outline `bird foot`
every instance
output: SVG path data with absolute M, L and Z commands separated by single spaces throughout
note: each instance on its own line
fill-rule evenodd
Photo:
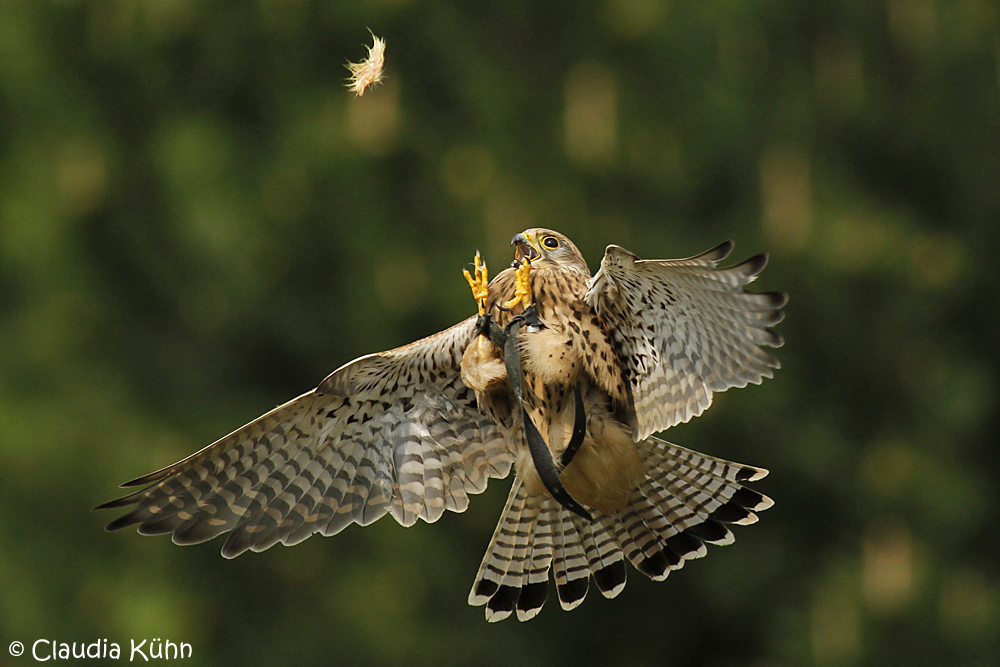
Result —
M 478 308 L 478 314 L 481 316 L 486 314 L 486 307 L 489 294 L 489 288 L 488 269 L 478 250 L 477 251 L 474 260 L 474 277 L 467 269 L 463 269 L 463 273 L 471 288 L 474 298 L 477 302 Z
M 530 281 L 531 263 L 525 256 L 521 261 L 516 270 L 515 279 L 515 293 L 514 297 L 503 305 L 503 309 L 511 309 L 520 302 L 525 309 L 531 306 L 533 301 L 530 289 Z

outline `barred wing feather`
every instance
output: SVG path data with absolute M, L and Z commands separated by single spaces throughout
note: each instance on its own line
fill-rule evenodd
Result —
M 604 321 L 625 371 L 634 409 L 634 439 L 638 441 L 702 413 L 711 403 L 713 393 L 770 378 L 780 362 L 764 348 L 782 346 L 783 340 L 769 328 L 784 318 L 780 309 L 788 298 L 782 293 L 749 293 L 745 288 L 766 265 L 767 255 L 758 255 L 732 267 L 716 268 L 732 249 L 731 241 L 700 255 L 683 260 L 642 260 L 617 245 L 608 246 L 599 271 L 591 280 L 585 299 Z
M 465 511 L 470 495 L 484 491 L 489 478 L 508 475 L 514 455 L 495 424 L 478 410 L 474 394 L 462 382 L 459 367 L 463 352 L 476 333 L 474 317 L 447 330 L 395 350 L 362 357 L 338 369 L 313 390 L 277 408 L 176 464 L 129 482 L 125 486 L 150 485 L 101 507 L 137 506 L 108 525 L 109 530 L 135 525 L 142 534 L 171 534 L 178 544 L 198 543 L 232 531 L 221 551 L 231 558 L 246 550 L 262 551 L 276 543 L 294 544 L 317 532 L 332 536 L 354 521 L 365 526 L 389 512 L 402 524 L 409 527 L 419 518 L 433 523 L 447 510 Z

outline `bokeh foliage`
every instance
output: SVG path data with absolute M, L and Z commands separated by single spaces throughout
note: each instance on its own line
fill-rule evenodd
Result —
M 26 664 L 5 651 L 9 641 L 167 638 L 193 644 L 196 664 L 851 665 L 997 665 L 1000 654 L 1000 542 L 998 364 L 1000 329 L 1000 7 L 991 0 L 444 2 L 352 0 L 4 0 L 0 10 L 0 665 Z M 215 543 L 181 549 L 167 540 L 101 530 L 112 515 L 89 510 L 116 495 L 115 484 L 172 462 L 315 384 L 343 361 L 431 334 L 475 312 L 459 267 L 479 248 L 496 269 L 509 261 L 511 234 L 540 224 L 574 237 L 595 270 L 605 244 L 618 243 L 646 257 L 680 257 L 733 237 L 738 258 L 770 250 L 761 288 L 789 291 L 781 372 L 765 385 L 722 395 L 705 416 L 668 434 L 677 443 L 772 470 L 759 487 L 778 503 L 736 541 L 655 585 L 636 573 L 617 601 L 591 598 L 569 615 L 551 599 L 538 620 L 489 626 L 464 601 L 510 483 L 498 481 L 464 513 L 404 530 L 389 520 L 226 562 Z M 345 91 L 343 62 L 364 57 L 368 26 L 387 41 L 387 83 L 356 100 Z

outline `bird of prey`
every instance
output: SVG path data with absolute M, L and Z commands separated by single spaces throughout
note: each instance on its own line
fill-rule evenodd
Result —
M 550 571 L 563 610 L 581 604 L 592 582 L 605 597 L 615 597 L 626 585 L 626 560 L 655 581 L 706 553 L 705 543 L 724 545 L 734 541 L 727 524 L 749 524 L 773 501 L 743 484 L 764 478 L 767 470 L 703 455 L 652 435 L 704 412 L 716 392 L 760 382 L 780 365 L 764 347 L 781 347 L 783 339 L 769 328 L 782 320 L 785 294 L 748 292 L 745 288 L 766 265 L 766 254 L 723 269 L 717 266 L 733 249 L 730 241 L 686 260 L 644 260 L 616 245 L 608 246 L 599 271 L 593 277 L 575 244 L 558 232 L 536 227 L 514 236 L 515 262 L 491 282 L 477 252 L 474 276 L 466 272 L 480 313 L 444 331 L 397 349 L 358 358 L 335 371 L 314 388 L 179 462 L 122 485 L 144 487 L 100 508 L 134 507 L 108 525 L 108 531 L 136 525 L 141 534 L 172 534 L 175 544 L 195 544 L 229 532 L 221 553 L 226 557 L 300 542 L 315 533 L 331 536 L 353 522 L 365 526 L 389 512 L 403 526 L 438 520 L 446 510 L 464 512 L 471 494 L 483 492 L 489 478 L 516 472 L 508 500 L 468 597 L 471 605 L 486 605 L 487 621 L 534 618 L 548 597 Z

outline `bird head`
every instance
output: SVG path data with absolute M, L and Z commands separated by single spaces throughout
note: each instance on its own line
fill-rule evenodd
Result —
M 572 242 L 561 233 L 542 228 L 531 228 L 512 237 L 511 245 L 516 248 L 515 259 L 512 266 L 517 267 L 525 257 L 531 264 L 533 269 L 540 269 L 559 266 L 564 267 L 582 268 L 590 273 L 585 261 L 580 252 Z

